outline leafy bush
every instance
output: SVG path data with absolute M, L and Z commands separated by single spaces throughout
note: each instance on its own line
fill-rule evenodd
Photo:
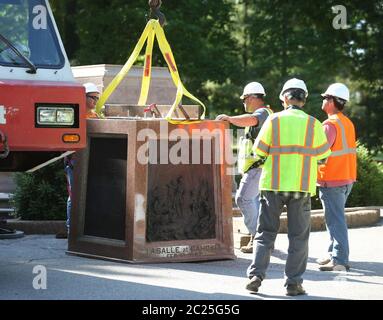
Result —
M 66 220 L 66 203 L 67 197 L 66 180 L 62 162 L 59 161 L 51 165 L 43 168 L 33 173 L 18 173 L 15 175 L 16 189 L 13 200 L 18 217 L 20 217 L 24 220 Z
M 383 206 L 383 166 L 374 160 L 365 146 L 359 145 L 357 149 L 358 155 L 357 163 L 358 169 L 358 174 L 357 181 L 354 185 L 353 189 L 347 203 L 347 207 L 366 206 Z
M 346 205 L 348 207 L 371 206 L 383 206 L 383 165 L 375 161 L 365 145 L 359 144 L 357 148 L 357 181 L 354 185 Z M 322 208 L 318 193 L 315 198 L 312 198 L 312 209 L 320 209 Z

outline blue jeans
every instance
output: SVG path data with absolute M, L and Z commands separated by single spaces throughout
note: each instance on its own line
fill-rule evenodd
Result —
M 259 208 L 260 204 L 259 197 L 259 182 L 262 170 L 263 169 L 258 168 L 254 168 L 245 173 L 240 181 L 240 185 L 237 191 L 235 200 L 244 218 L 244 222 L 250 234 L 254 235 L 256 234 L 258 215 L 259 217 Z
M 68 232 L 69 232 L 70 223 L 71 207 L 71 198 L 70 194 L 72 190 L 73 182 L 73 168 L 69 166 L 66 166 L 64 170 L 66 175 L 68 191 L 70 190 L 70 192 L 67 201 L 67 219 L 66 224 Z
M 262 191 L 260 202 L 260 208 L 259 223 L 255 239 L 255 250 L 253 250 L 253 260 L 247 270 L 247 276 L 250 278 L 257 276 L 263 280 L 266 276 L 266 272 L 270 262 L 271 253 L 280 225 L 280 216 L 285 204 L 287 207 L 288 238 L 289 240 L 288 254 L 285 268 L 285 285 L 292 284 L 301 284 L 303 280 L 302 276 L 306 270 L 308 255 L 308 244 L 311 227 L 311 222 L 310 218 L 311 210 L 311 200 L 308 196 L 299 198 L 281 193 L 270 191 Z
M 319 187 L 319 194 L 325 214 L 326 226 L 330 236 L 330 244 L 328 250 L 329 254 L 337 264 L 346 265 L 349 263 L 349 247 L 347 223 L 345 215 L 345 205 L 348 197 L 351 192 L 353 184 L 349 184 L 338 187 Z

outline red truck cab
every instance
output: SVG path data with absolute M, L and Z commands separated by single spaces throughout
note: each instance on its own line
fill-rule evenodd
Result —
M 82 85 L 76 83 L 56 25 L 48 1 L 44 0 L 0 0 L 0 171 L 6 172 L 23 171 L 33 171 L 56 159 L 61 157 L 68 152 L 78 151 L 86 146 L 86 122 L 85 91 Z

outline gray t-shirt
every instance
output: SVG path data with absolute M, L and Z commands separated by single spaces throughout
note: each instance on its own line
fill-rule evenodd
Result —
M 256 139 L 257 135 L 258 135 L 260 130 L 262 127 L 262 126 L 268 117 L 269 115 L 269 111 L 265 108 L 262 108 L 258 109 L 251 115 L 258 118 L 258 124 L 255 126 L 250 127 L 250 128 L 249 132 L 250 136 L 249 138 Z

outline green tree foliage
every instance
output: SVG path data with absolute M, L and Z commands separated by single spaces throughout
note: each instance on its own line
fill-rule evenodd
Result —
M 16 210 L 17 215 L 21 217 L 24 220 L 66 220 L 66 202 L 67 198 L 66 181 L 62 162 L 56 162 L 55 164 L 48 166 L 33 173 L 16 173 L 15 180 L 17 186 L 13 200 Z
M 77 30 L 78 8 L 78 0 L 66 0 L 64 1 L 50 1 L 54 14 L 56 22 L 60 30 L 60 34 L 65 46 L 68 57 L 74 59 L 75 54 L 79 48 L 79 34 Z M 73 59 L 72 63 L 75 62 Z
M 346 0 L 341 3 L 347 10 L 347 24 L 344 29 L 334 29 L 333 22 L 337 14 L 331 8 L 336 4 L 331 0 L 296 1 L 292 3 L 284 0 L 204 0 L 200 1 L 178 0 L 163 0 L 162 9 L 167 18 L 166 33 L 175 55 L 182 78 L 187 88 L 206 102 L 211 118 L 220 113 L 243 113 L 243 108 L 239 96 L 244 85 L 251 81 L 263 82 L 268 94 L 267 101 L 276 112 L 282 109 L 278 96 L 284 81 L 294 76 L 306 80 L 310 93 L 306 108 L 307 112 L 324 121 L 325 115 L 321 110 L 321 94 L 332 82 L 345 82 L 352 90 L 352 100 L 347 109 L 356 126 L 358 137 L 368 148 L 383 149 L 383 127 L 379 124 L 383 116 L 383 58 L 383 0 L 361 1 Z M 93 0 L 50 0 L 70 58 L 74 64 L 93 64 L 102 63 L 121 64 L 125 62 L 132 51 L 146 23 L 145 16 L 149 8 L 146 0 L 113 0 L 109 1 Z M 158 49 L 156 49 L 155 60 L 156 65 L 165 65 Z
M 213 0 L 195 1 L 181 0 L 175 1 L 163 0 L 162 8 L 168 19 L 166 32 L 175 53 L 181 74 L 187 86 L 206 100 L 212 117 L 218 113 L 238 111 L 242 113 L 242 106 L 238 97 L 243 86 L 249 81 L 258 80 L 264 84 L 268 93 L 268 101 L 277 111 L 282 109 L 277 95 L 284 81 L 293 76 L 303 78 L 307 83 L 311 93 L 305 110 L 322 120 L 326 116 L 320 111 L 321 99 L 319 93 L 323 92 L 330 83 L 337 81 L 346 82 L 353 90 L 353 99 L 351 103 L 351 117 L 355 120 L 359 138 L 367 147 L 382 148 L 383 127 L 378 124 L 383 115 L 383 86 L 382 82 L 383 66 L 383 0 L 361 1 L 346 0 L 342 2 L 347 11 L 347 25 L 345 29 L 334 29 L 333 22 L 336 15 L 331 8 L 336 4 L 331 0 L 296 1 L 292 3 L 281 0 Z M 148 10 L 147 0 L 133 0 L 93 1 L 89 0 L 51 0 L 70 58 L 78 64 L 109 63 L 124 63 L 132 50 L 145 24 L 145 14 Z M 157 53 L 157 65 L 163 65 L 162 57 Z
M 349 10 L 350 22 L 351 28 L 347 31 L 348 41 L 348 51 L 353 63 L 353 68 L 349 68 L 350 76 L 355 83 L 353 88 L 354 96 L 351 107 L 351 115 L 355 122 L 359 138 L 368 148 L 383 151 L 383 128 L 381 125 L 381 119 L 383 119 L 383 42 L 383 1 L 379 0 L 362 2 L 348 1 L 344 4 Z
M 234 74 L 238 74 L 240 69 L 236 59 L 236 44 L 230 32 L 233 27 L 234 22 L 231 18 L 234 7 L 230 0 L 215 0 L 193 1 L 186 0 L 168 1 L 164 0 L 161 8 L 167 18 L 165 29 L 166 35 L 172 48 L 182 78 L 186 86 L 190 91 L 199 95 L 202 99 L 206 99 L 207 94 L 203 89 L 204 82 L 211 81 L 223 83 Z M 69 42 L 71 51 L 67 53 L 74 64 L 124 64 L 132 52 L 146 24 L 146 16 L 149 11 L 148 2 L 143 0 L 119 0 L 107 1 L 81 0 L 70 0 L 71 5 L 66 5 L 60 0 L 52 0 L 51 3 L 55 13 L 57 12 L 59 28 L 64 30 L 64 42 Z M 166 66 L 165 62 L 156 45 L 154 59 L 155 65 Z M 74 42 L 70 39 L 74 35 L 78 39 L 77 48 L 73 49 Z M 66 15 L 70 8 L 76 8 L 76 12 L 72 15 Z M 72 28 L 71 34 L 67 28 Z
M 0 16 L 2 22 L 0 26 L 0 33 L 5 36 L 14 44 L 19 44 L 28 45 L 28 31 L 26 27 L 28 25 L 26 20 L 28 16 L 27 6 L 17 6 L 10 4 L 4 3 L 0 3 Z M 0 43 L 1 47 L 5 44 Z
M 282 110 L 278 97 L 284 82 L 290 78 L 295 77 L 303 79 L 307 84 L 310 93 L 305 110 L 320 119 L 325 118 L 320 108 L 322 100 L 320 96 L 330 83 L 334 82 L 336 77 L 347 73 L 351 60 L 345 53 L 344 47 L 346 43 L 342 38 L 341 31 L 337 32 L 333 29 L 332 22 L 334 15 L 331 9 L 332 1 L 301 1 L 292 3 L 281 0 L 262 0 L 258 1 L 242 0 L 242 13 L 243 29 L 242 34 L 246 34 L 247 44 L 241 47 L 246 51 L 246 61 L 243 61 L 246 82 L 257 79 L 264 84 L 269 95 L 268 100 L 276 110 Z

